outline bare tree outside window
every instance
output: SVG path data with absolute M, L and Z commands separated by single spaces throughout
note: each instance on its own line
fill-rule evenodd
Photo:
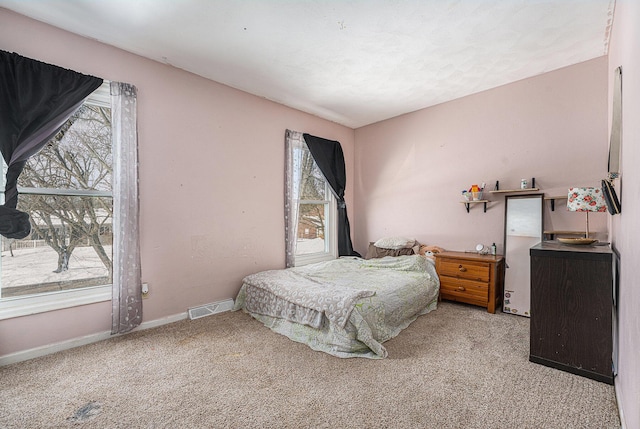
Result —
M 299 210 L 298 217 L 298 237 L 297 254 L 321 252 L 325 251 L 326 212 L 329 202 L 329 198 L 326 181 L 322 173 L 315 162 L 309 150 L 305 148 L 302 155 L 301 170 L 301 178 L 302 178 Z
M 112 162 L 111 121 L 109 108 L 85 103 L 65 124 L 57 134 L 39 153 L 29 159 L 18 180 L 19 199 L 18 208 L 30 214 L 32 229 L 30 236 L 22 240 L 3 240 L 2 265 L 2 297 L 22 295 L 86 287 L 111 283 L 112 275 L 113 206 L 111 193 L 112 187 Z

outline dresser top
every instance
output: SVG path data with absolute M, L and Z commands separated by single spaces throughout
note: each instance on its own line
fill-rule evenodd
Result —
M 436 258 L 444 258 L 446 257 L 460 259 L 475 261 L 492 262 L 498 262 L 502 260 L 504 256 L 500 255 L 480 254 L 473 252 L 446 251 L 435 254 Z
M 555 240 L 550 241 L 543 241 L 530 248 L 530 253 L 536 253 L 539 251 L 544 251 L 565 252 L 574 253 L 597 254 L 612 254 L 613 252 L 609 244 L 593 244 L 589 245 L 567 244 L 562 243 Z

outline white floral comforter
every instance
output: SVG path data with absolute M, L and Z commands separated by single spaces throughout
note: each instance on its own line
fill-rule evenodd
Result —
M 234 310 L 242 309 L 273 330 L 294 340 L 308 345 L 315 350 L 323 351 L 338 357 L 357 357 L 384 358 L 388 354 L 382 343 L 395 336 L 419 316 L 436 308 L 439 285 L 439 281 L 432 262 L 418 255 L 365 260 L 358 258 L 341 258 L 336 260 L 289 269 L 267 271 L 247 276 L 236 299 Z

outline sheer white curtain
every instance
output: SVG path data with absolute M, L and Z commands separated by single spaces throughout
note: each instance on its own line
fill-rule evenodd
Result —
M 306 145 L 303 137 L 303 133 L 289 130 L 286 130 L 285 137 L 285 227 L 286 253 L 286 268 L 295 266 L 298 220 L 298 215 L 301 186 L 301 167 L 303 151 Z
M 112 334 L 127 332 L 139 325 L 142 319 L 141 270 L 139 240 L 139 219 L 137 128 L 136 100 L 137 92 L 135 85 L 111 81 L 111 101 L 113 144 L 113 170 L 114 232 L 113 255 Z

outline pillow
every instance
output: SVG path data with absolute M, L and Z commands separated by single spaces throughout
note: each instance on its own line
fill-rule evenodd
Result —
M 373 244 L 378 248 L 391 249 L 397 250 L 395 249 L 412 248 L 415 244 L 415 239 L 410 239 L 403 237 L 388 237 L 386 238 L 381 238 Z
M 368 250 L 365 256 L 365 260 L 377 258 L 382 258 L 386 256 L 392 256 L 394 257 L 404 255 L 410 255 L 414 254 L 413 248 L 392 249 L 388 249 L 376 247 L 374 243 L 370 242 Z

